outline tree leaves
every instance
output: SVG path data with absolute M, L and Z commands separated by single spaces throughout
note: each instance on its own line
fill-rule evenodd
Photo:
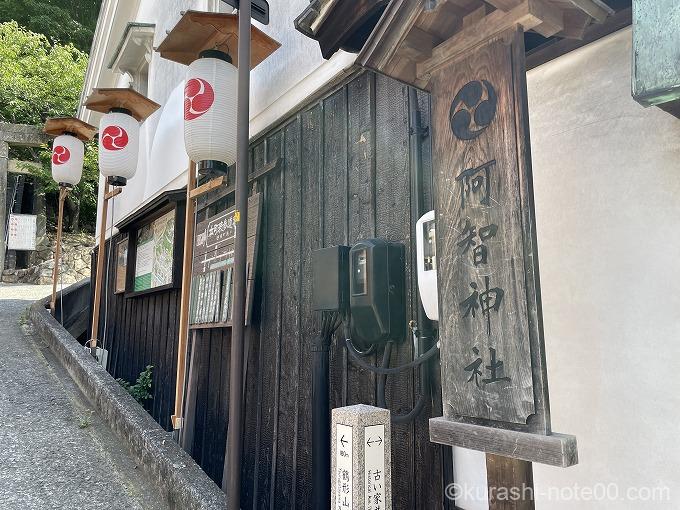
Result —
M 16 22 L 0 23 L 0 119 L 7 122 L 39 125 L 48 117 L 64 115 L 73 115 L 78 104 L 88 60 L 88 56 L 71 45 L 51 45 L 45 36 L 20 28 Z
M 0 0 L 0 22 L 15 20 L 20 25 L 34 32 L 44 34 L 51 43 L 71 44 L 83 51 L 89 51 L 92 40 L 101 0 Z
M 51 44 L 45 36 L 20 27 L 16 21 L 0 23 L 0 121 L 41 126 L 48 117 L 73 116 L 76 112 L 88 63 L 88 56 L 72 45 Z M 92 228 L 96 220 L 96 210 L 98 175 L 98 157 L 96 141 L 86 144 L 85 163 L 81 182 L 70 195 L 72 201 L 80 204 L 80 222 Z M 36 151 L 28 148 L 13 148 L 13 157 L 41 162 L 42 169 L 33 173 L 43 186 L 48 200 L 56 202 L 57 184 L 51 179 L 50 148 L 45 146 Z

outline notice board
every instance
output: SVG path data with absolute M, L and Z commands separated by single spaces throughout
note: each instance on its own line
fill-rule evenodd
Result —
M 192 272 L 191 302 L 189 315 L 191 328 L 220 327 L 230 327 L 232 323 L 234 249 L 236 230 L 236 207 L 231 207 L 208 218 L 196 226 L 194 253 Z M 246 324 L 250 323 L 259 237 L 261 210 L 261 194 L 255 194 L 249 198 L 248 214 L 246 310 Z
M 37 216 L 24 214 L 10 214 L 8 224 L 8 250 L 14 250 L 31 251 L 36 249 L 37 221 Z

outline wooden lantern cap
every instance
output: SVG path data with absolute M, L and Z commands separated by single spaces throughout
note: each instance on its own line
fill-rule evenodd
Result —
M 95 88 L 85 102 L 85 106 L 90 110 L 101 113 L 108 113 L 113 109 L 118 108 L 128 110 L 137 121 L 142 122 L 161 107 L 159 104 L 149 99 L 143 95 L 129 88 Z
M 189 10 L 185 12 L 180 20 L 156 49 L 163 58 L 186 65 L 190 64 L 199 58 L 199 54 L 204 50 L 215 49 L 222 51 L 230 56 L 233 64 L 238 67 L 238 15 L 234 14 L 215 13 Z M 251 24 L 251 70 L 267 58 L 282 45 L 278 42 Z
M 58 118 L 51 118 L 46 120 L 43 131 L 47 134 L 54 136 L 59 136 L 65 133 L 72 133 L 79 139 L 82 141 L 87 141 L 92 139 L 97 132 L 97 128 L 79 119 L 72 117 L 60 117 Z

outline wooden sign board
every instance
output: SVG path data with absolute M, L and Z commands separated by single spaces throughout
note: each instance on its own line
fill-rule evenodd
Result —
M 437 225 L 437 241 L 443 404 L 445 418 L 454 421 L 464 421 L 526 432 L 549 434 L 550 430 L 535 230 L 524 55 L 523 30 L 517 29 L 502 34 L 433 73 L 432 78 L 433 129 Z
M 216 327 L 230 327 L 233 298 L 233 279 L 234 249 L 236 229 L 235 206 L 207 219 L 196 226 L 194 253 L 192 272 L 192 287 L 189 317 L 192 328 Z M 247 275 L 246 324 L 250 323 L 252 304 L 262 203 L 260 193 L 249 197 L 247 253 Z
M 127 270 L 128 252 L 129 239 L 126 238 L 119 241 L 116 245 L 115 253 L 116 261 L 115 287 L 114 292 L 116 294 L 120 294 L 125 292 L 126 288 Z

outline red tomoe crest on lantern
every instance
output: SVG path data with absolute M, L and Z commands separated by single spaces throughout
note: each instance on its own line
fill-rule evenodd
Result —
M 105 128 L 101 136 L 102 145 L 105 149 L 113 151 L 122 150 L 127 146 L 129 139 L 127 132 L 120 126 L 111 125 Z
M 213 104 L 215 99 L 214 91 L 210 83 L 203 79 L 199 78 L 192 78 L 187 81 L 185 88 L 184 113 L 185 120 L 192 120 L 201 116 L 207 112 Z
M 55 146 L 53 149 L 52 163 L 56 165 L 60 165 L 68 162 L 71 156 L 70 151 L 64 146 Z

